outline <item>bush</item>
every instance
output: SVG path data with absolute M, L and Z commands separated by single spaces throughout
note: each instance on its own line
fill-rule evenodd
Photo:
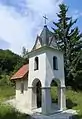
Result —
M 0 80 L 0 86 L 5 86 L 6 85 L 10 86 L 14 86 L 14 82 L 11 82 L 10 80 L 10 76 L 9 76 L 5 74 L 3 75 L 1 75 Z

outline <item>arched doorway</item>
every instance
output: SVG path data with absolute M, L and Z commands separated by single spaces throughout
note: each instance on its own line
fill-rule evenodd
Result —
M 41 100 L 42 96 L 41 91 L 41 82 L 39 80 L 36 85 L 36 90 L 37 102 L 37 108 L 41 107 L 41 102 L 42 104 Z
M 42 105 L 42 95 L 41 86 L 42 88 L 41 83 L 39 79 L 35 79 L 32 84 L 33 85 L 32 92 L 32 106 L 35 108 L 40 108 Z
M 52 80 L 51 85 L 51 102 L 53 103 L 57 103 L 58 101 L 58 96 L 57 85 L 56 81 Z
M 51 92 L 50 90 L 51 94 L 51 108 L 56 109 L 54 110 L 59 110 L 59 96 L 60 98 L 59 93 L 59 82 L 55 80 L 52 80 L 50 87 L 51 85 Z

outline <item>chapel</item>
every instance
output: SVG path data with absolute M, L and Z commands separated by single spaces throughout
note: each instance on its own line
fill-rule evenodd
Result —
M 12 81 L 13 79 L 16 83 L 16 100 L 20 103 L 26 107 L 30 110 L 40 109 L 40 113 L 44 114 L 48 114 L 57 111 L 62 111 L 66 109 L 65 89 L 65 85 L 64 68 L 64 60 L 63 53 L 58 47 L 58 46 L 57 42 L 52 33 L 48 28 L 47 25 L 44 25 L 42 32 L 36 38 L 35 44 L 34 45 L 32 49 L 28 54 L 29 60 L 29 64 L 26 64 L 21 67 L 11 78 Z M 50 91 L 51 89 L 51 85 L 52 81 L 56 81 L 58 86 L 57 88 L 58 92 L 58 102 L 57 106 L 54 105 L 51 100 L 51 95 Z

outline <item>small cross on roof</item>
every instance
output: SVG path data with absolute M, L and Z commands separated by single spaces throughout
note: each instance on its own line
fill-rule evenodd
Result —
M 47 15 L 43 16 L 43 17 L 45 21 L 45 25 L 46 25 L 46 21 L 49 19 L 45 16 Z

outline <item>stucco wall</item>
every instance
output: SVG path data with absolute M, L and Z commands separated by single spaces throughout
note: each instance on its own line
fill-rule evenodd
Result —
M 23 79 L 25 80 L 17 80 L 16 83 L 16 100 L 22 104 L 26 104 L 25 103 L 27 99 L 27 95 L 28 85 L 28 80 L 26 79 L 27 80 Z M 21 81 L 25 82 L 24 83 L 24 91 L 25 92 L 21 93 Z
M 52 50 L 47 50 L 46 55 L 46 77 L 47 77 L 45 82 L 47 87 L 48 86 L 50 85 L 52 80 L 54 79 L 55 81 L 57 78 L 59 84 L 59 79 L 62 87 L 63 85 L 64 87 L 65 83 L 64 79 L 65 81 L 64 76 L 64 64 L 63 53 L 55 50 L 54 51 Z M 56 70 L 53 69 L 53 56 L 56 56 L 57 58 L 58 69 Z
M 60 83 L 62 86 L 63 87 L 65 82 L 64 81 L 64 64 L 63 53 L 60 51 L 55 50 L 51 48 L 44 48 L 46 49 L 42 49 L 31 54 L 29 60 L 29 77 L 28 86 L 31 87 L 32 87 L 32 84 L 33 80 L 38 78 L 41 82 L 43 88 L 44 87 L 50 87 L 51 81 L 54 79 L 59 79 L 61 83 Z M 53 70 L 53 56 L 56 56 L 58 60 L 58 70 Z M 39 59 L 39 69 L 35 71 L 34 68 L 34 61 L 35 57 L 38 57 Z
M 28 82 L 28 86 L 31 87 L 32 87 L 32 83 L 34 79 L 38 79 L 42 82 L 41 83 L 43 87 L 45 83 L 44 84 L 46 73 L 46 53 L 42 52 L 38 53 L 38 52 L 34 54 L 36 56 L 31 57 L 29 60 L 29 76 L 28 80 L 29 78 Z M 38 70 L 34 70 L 34 61 L 35 57 L 38 57 L 39 61 L 39 69 Z

